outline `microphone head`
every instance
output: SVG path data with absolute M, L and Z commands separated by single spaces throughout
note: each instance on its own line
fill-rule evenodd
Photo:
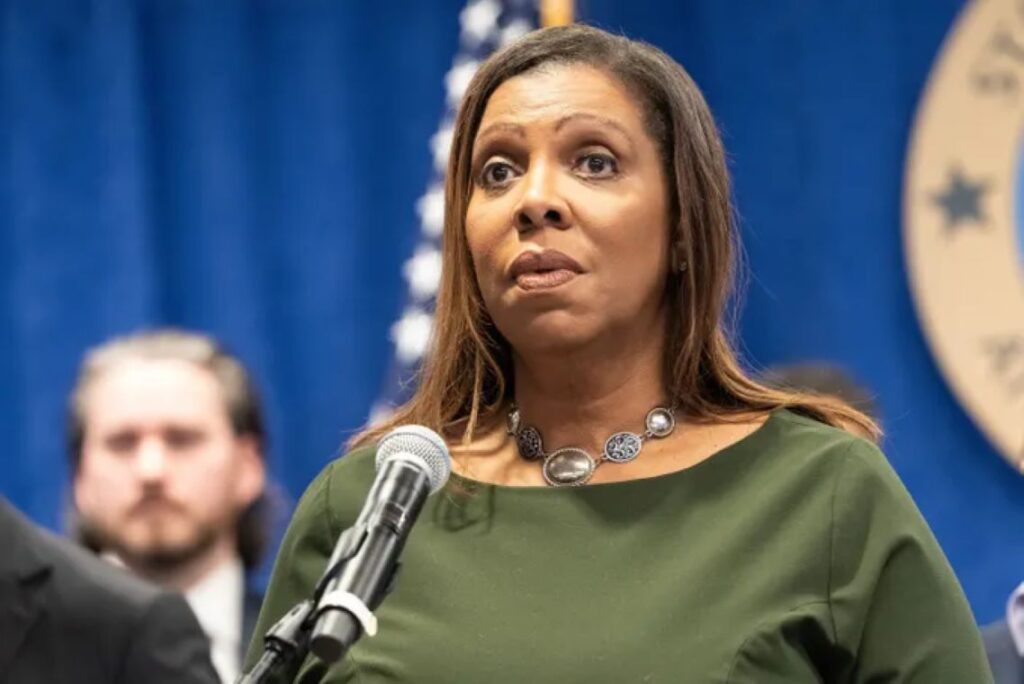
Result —
M 435 493 L 444 486 L 450 476 L 451 468 L 449 451 L 443 439 L 435 432 L 425 427 L 417 425 L 405 425 L 393 429 L 382 438 L 378 444 L 376 456 L 376 467 L 379 471 L 384 463 L 395 458 L 420 462 L 429 479 L 431 493 Z

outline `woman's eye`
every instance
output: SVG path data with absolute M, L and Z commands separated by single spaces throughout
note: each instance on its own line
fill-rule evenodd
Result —
M 507 163 L 499 161 L 488 163 L 484 168 L 481 175 L 482 185 L 485 187 L 493 187 L 500 186 L 508 182 L 512 178 L 514 171 L 512 167 Z
M 610 155 L 602 153 L 588 153 L 580 158 L 577 163 L 577 168 L 587 176 L 596 177 L 611 177 L 618 173 L 617 161 Z

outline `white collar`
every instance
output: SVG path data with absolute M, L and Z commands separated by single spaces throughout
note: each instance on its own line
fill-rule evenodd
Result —
M 240 559 L 234 556 L 213 569 L 183 594 L 211 642 L 211 656 L 222 681 L 233 682 L 239 673 L 242 632 L 242 621 L 245 586 L 244 570 Z
M 1024 658 L 1024 583 L 1021 583 L 1013 593 L 1010 598 L 1007 605 L 1007 623 L 1017 651 L 1018 655 Z

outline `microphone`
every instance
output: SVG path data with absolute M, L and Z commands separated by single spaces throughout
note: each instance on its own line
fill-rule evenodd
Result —
M 394 428 L 379 442 L 376 458 L 377 475 L 355 524 L 340 535 L 318 590 L 310 648 L 315 655 L 329 663 L 337 662 L 363 633 L 373 636 L 378 629 L 373 611 L 391 590 L 400 565 L 398 558 L 428 495 L 441 489 L 449 477 L 451 468 L 449 452 L 442 438 L 430 429 L 416 425 Z

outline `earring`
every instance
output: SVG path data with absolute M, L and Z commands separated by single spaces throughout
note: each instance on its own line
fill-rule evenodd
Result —
M 672 272 L 681 273 L 686 272 L 687 264 L 682 253 L 683 251 L 681 243 L 674 243 L 670 250 L 670 268 Z

